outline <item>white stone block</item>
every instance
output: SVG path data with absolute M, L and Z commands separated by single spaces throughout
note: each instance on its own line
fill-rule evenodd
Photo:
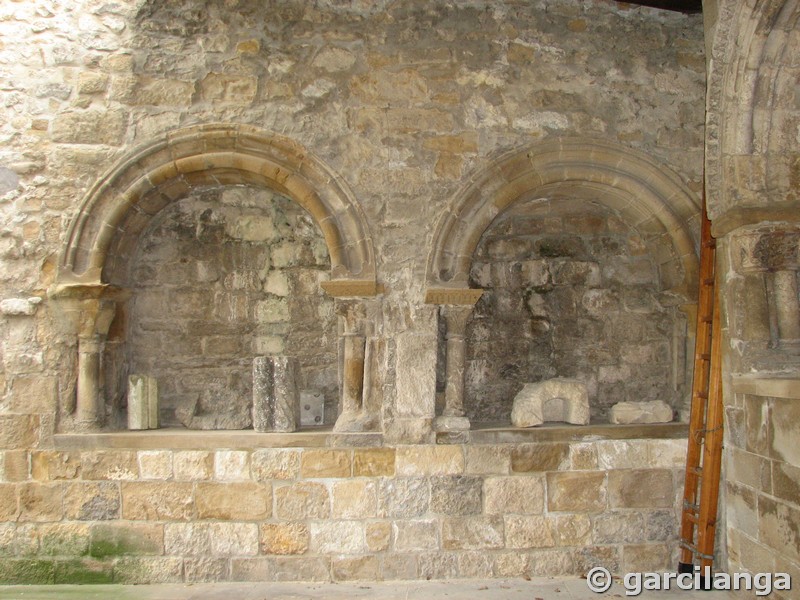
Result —
M 671 422 L 673 419 L 673 410 L 669 405 L 662 401 L 637 402 L 621 402 L 616 404 L 611 407 L 609 415 L 610 422 L 615 424 L 650 423 L 660 423 Z
M 138 375 L 130 375 L 128 383 L 128 428 L 132 430 L 157 429 L 159 425 L 159 413 L 157 380 L 153 377 Z
M 586 384 L 576 379 L 562 378 L 555 378 L 539 382 L 526 384 L 514 399 L 511 418 L 513 425 L 517 427 L 528 427 L 540 425 L 546 421 L 562 421 L 573 424 L 589 424 L 590 416 L 588 397 L 588 390 Z

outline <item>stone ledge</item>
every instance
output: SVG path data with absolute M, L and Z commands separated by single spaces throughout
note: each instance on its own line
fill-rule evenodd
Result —
M 743 375 L 732 377 L 732 388 L 735 393 L 739 393 L 764 397 L 773 397 L 793 399 L 800 399 L 800 378 L 794 377 L 781 377 L 777 376 L 773 377 L 763 376 L 758 377 Z
M 653 424 L 607 424 L 585 425 L 547 424 L 538 427 L 528 428 L 515 428 L 508 425 L 473 424 L 473 429 L 468 432 L 470 444 L 492 444 L 538 442 L 558 442 L 639 439 L 675 439 L 686 438 L 688 434 L 688 424 L 678 422 Z M 463 439 L 451 439 L 450 432 L 438 432 L 436 438 L 437 444 L 465 443 Z
M 194 450 L 277 448 L 351 447 L 371 447 L 383 445 L 383 435 L 379 433 L 357 433 L 337 434 L 326 428 L 321 430 L 303 430 L 291 433 L 261 433 L 250 430 L 234 431 L 212 431 L 173 429 L 77 434 L 55 434 L 53 447 L 57 450 L 131 449 L 136 450 L 161 449 Z

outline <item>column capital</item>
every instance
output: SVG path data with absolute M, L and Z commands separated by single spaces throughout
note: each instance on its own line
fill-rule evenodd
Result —
M 484 290 L 477 288 L 452 288 L 440 287 L 438 288 L 427 288 L 425 295 L 425 304 L 431 304 L 461 306 L 473 307 L 483 294 Z

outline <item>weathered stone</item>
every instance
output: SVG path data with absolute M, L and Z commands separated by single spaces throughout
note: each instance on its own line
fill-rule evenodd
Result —
M 311 522 L 309 526 L 310 538 L 310 551 L 319 554 L 345 554 L 354 555 L 363 554 L 366 550 L 365 527 L 364 522 L 350 521 L 325 521 L 323 522 Z
M 114 579 L 115 583 L 130 585 L 149 583 L 181 583 L 183 576 L 183 562 L 181 558 L 165 557 L 143 557 L 125 556 L 116 561 L 114 567 Z
M 73 452 L 58 452 L 44 450 L 31 453 L 31 476 L 36 480 L 43 481 L 68 480 L 77 478 L 80 470 L 81 461 L 79 453 Z
M 256 431 L 264 432 L 271 431 L 290 432 L 296 430 L 300 424 L 300 408 L 296 377 L 296 371 L 297 367 L 294 360 L 285 356 L 275 357 L 266 356 L 255 358 L 253 362 L 253 426 Z
M 481 513 L 483 504 L 482 486 L 483 482 L 482 478 L 471 476 L 439 476 L 431 478 L 431 490 L 430 509 L 432 513 L 450 515 L 473 515 Z
M 204 482 L 196 485 L 195 499 L 198 519 L 256 521 L 263 520 L 272 516 L 272 492 L 271 488 L 262 484 L 253 482 L 211 483 Z
M 539 476 L 521 476 L 517 477 L 496 477 L 486 478 L 484 485 L 484 494 L 485 498 L 484 509 L 485 514 L 542 514 L 544 507 L 544 480 Z
M 70 482 L 63 487 L 63 500 L 65 517 L 72 520 L 87 521 L 95 521 L 114 520 L 120 518 L 121 499 L 119 484 L 115 482 L 97 481 L 99 482 Z
M 63 515 L 63 508 L 61 484 L 41 483 L 24 483 L 19 485 L 18 491 L 19 501 L 19 508 L 18 521 L 32 521 L 36 522 L 59 521 Z M 10 502 L 10 506 L 15 506 L 17 502 Z
M 396 472 L 398 476 L 449 475 L 457 475 L 464 472 L 464 458 L 462 448 L 458 446 L 411 445 L 409 446 L 399 446 L 396 450 Z
M 233 523 L 224 522 L 220 523 L 209 523 L 210 548 L 212 555 L 225 557 L 238 556 L 257 555 L 259 551 L 259 529 L 257 523 Z
M 504 516 L 505 547 L 510 548 L 515 548 L 519 549 L 553 547 L 555 543 L 550 527 L 550 523 L 544 516 L 512 516 Z
M 137 455 L 139 467 L 139 475 L 141 479 L 149 479 L 168 480 L 173 478 L 173 465 L 172 461 L 173 455 L 171 451 L 155 450 L 157 451 L 139 451 Z
M 384 521 L 377 522 L 368 522 L 365 530 L 366 541 L 369 551 L 374 552 L 382 552 L 388 549 L 392 536 L 392 523 Z
M 327 487 L 323 484 L 312 482 L 300 482 L 292 484 L 275 487 L 275 515 L 280 519 L 289 520 L 312 519 L 320 519 L 329 518 L 331 511 L 331 503 Z
M 411 518 L 424 516 L 429 512 L 431 495 L 429 482 L 425 479 L 417 478 L 400 478 L 390 479 L 386 478 L 380 481 L 378 492 L 378 517 Z
M 331 560 L 331 573 L 334 581 L 374 581 L 379 579 L 379 559 L 375 556 L 364 556 L 360 557 L 336 557 Z
M 171 482 L 167 483 L 145 482 L 123 482 L 121 486 L 122 518 L 132 520 L 164 520 L 185 521 L 194 517 L 194 491 L 191 483 L 183 483 Z
M 641 468 L 649 465 L 647 444 L 643 441 L 639 440 L 604 440 L 596 443 L 597 460 L 600 468 L 604 470 Z
M 593 524 L 593 536 L 595 543 L 604 544 L 633 543 L 642 540 L 642 534 L 645 523 L 641 514 L 637 513 L 618 511 L 611 511 L 597 515 L 592 518 Z
M 138 476 L 138 466 L 136 453 L 131 451 L 96 451 L 81 453 L 81 470 L 82 478 L 86 480 L 135 480 Z
M 218 582 L 227 580 L 229 569 L 229 563 L 228 559 L 221 558 L 217 559 L 213 558 L 198 557 L 183 559 L 184 579 L 186 583 Z
M 214 462 L 214 454 L 204 451 L 175 451 L 173 458 L 174 478 L 179 481 L 202 481 L 211 479 L 213 474 Z
M 672 506 L 674 499 L 673 476 L 672 472 L 667 470 L 615 470 L 608 473 L 608 494 L 610 506 L 624 508 L 663 508 Z
M 217 451 L 214 456 L 214 479 L 218 481 L 229 481 L 246 480 L 250 479 L 250 453 L 246 451 L 234 450 L 224 450 L 222 451 Z
M 335 482 L 332 487 L 332 517 L 340 519 L 363 519 L 375 517 L 377 504 L 376 485 L 374 481 L 358 480 Z
M 569 452 L 569 445 L 561 443 L 562 444 L 536 444 L 516 446 L 511 450 L 511 471 L 515 473 L 554 471 L 563 468 L 567 463 Z
M 550 519 L 550 530 L 557 546 L 583 546 L 588 544 L 592 539 L 592 532 L 591 521 L 587 515 L 577 514 L 572 515 L 558 515 Z
M 159 428 L 159 417 L 158 386 L 155 378 L 139 375 L 131 375 L 128 379 L 128 428 L 132 430 L 155 429 Z
M 266 481 L 275 479 L 282 480 L 289 480 L 298 478 L 300 471 L 300 459 L 301 451 L 296 449 L 272 448 L 256 449 L 251 456 L 251 473 L 253 478 L 260 481 Z
M 485 550 L 501 548 L 504 542 L 502 517 L 483 517 L 447 518 L 442 521 L 442 549 L 447 550 Z
M 351 475 L 351 459 L 349 450 L 326 450 L 306 449 L 301 456 L 301 465 L 300 469 L 302 477 L 309 478 L 348 477 Z
M 465 474 L 470 475 L 509 475 L 511 450 L 505 446 L 481 446 L 469 445 L 464 448 L 465 454 Z
M 439 541 L 438 524 L 437 520 L 428 519 L 422 520 L 395 521 L 393 526 L 394 550 L 398 552 L 414 552 L 430 550 L 435 550 L 439 548 Z
M 525 385 L 515 398 L 512 413 L 512 423 L 518 427 L 527 427 L 539 425 L 546 421 L 564 421 L 574 424 L 589 424 L 589 413 L 588 392 L 585 384 L 575 379 L 556 378 L 538 383 L 530 383 Z
M 606 476 L 603 472 L 560 472 L 546 474 L 547 490 L 547 507 L 549 511 L 578 512 L 598 512 L 605 509 L 607 501 Z
M 260 536 L 260 545 L 261 553 L 266 554 L 286 555 L 303 554 L 309 549 L 309 533 L 307 525 L 300 523 L 266 523 L 261 525 Z
M 145 523 L 128 524 L 108 523 L 91 526 L 91 538 L 90 555 L 97 558 L 126 555 L 161 555 L 164 551 L 164 527 L 161 525 Z
M 621 402 L 612 406 L 609 413 L 609 419 L 611 423 L 619 424 L 642 423 L 656 423 L 671 422 L 673 419 L 673 409 L 663 401 L 656 400 L 647 402 Z
M 201 557 L 211 555 L 210 523 L 167 523 L 164 527 L 164 550 L 167 555 L 172 555 L 188 557 Z
M 324 557 L 275 556 L 277 557 L 261 558 L 231 559 L 231 578 L 235 581 L 253 581 L 260 582 L 268 580 L 279 582 L 310 582 L 329 581 L 330 577 L 329 559 Z
M 367 448 L 363 449 L 355 449 L 353 453 L 353 477 L 376 477 L 383 476 L 390 477 L 395 474 L 395 462 L 396 450 L 393 448 Z

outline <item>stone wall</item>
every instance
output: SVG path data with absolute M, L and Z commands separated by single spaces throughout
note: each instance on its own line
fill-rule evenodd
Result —
M 172 440 L 183 449 L 161 446 L 163 439 L 150 437 L 147 449 L 130 447 L 97 450 L 63 439 L 72 449 L 32 451 L 29 460 L 26 451 L 4 453 L 5 483 L 0 483 L 0 583 L 35 583 L 251 581 L 325 581 L 580 575 L 598 563 L 616 572 L 665 570 L 675 565 L 676 502 L 681 496 L 684 440 L 656 439 L 539 443 L 316 448 L 197 449 L 184 435 Z
M 657 266 L 640 236 L 611 210 L 584 200 L 560 198 L 551 201 L 533 200 L 521 202 L 501 216 L 486 230 L 473 258 L 472 284 L 486 290 L 477 304 L 467 333 L 468 347 L 465 408 L 472 421 L 509 421 L 513 398 L 525 383 L 556 377 L 578 378 L 586 383 L 589 390 L 592 422 L 608 422 L 608 408 L 618 402 L 662 400 L 678 407 L 685 390 L 675 382 L 684 382 L 686 329 L 672 310 L 659 304 L 660 289 Z
M 259 355 L 288 355 L 300 360 L 299 389 L 321 391 L 327 399 L 328 423 L 332 424 L 337 414 L 338 392 L 336 357 L 337 328 L 332 301 L 318 285 L 329 278 L 330 262 L 324 240 L 308 214 L 290 200 L 270 192 L 243 187 L 205 189 L 163 210 L 143 235 L 131 271 L 132 306 L 128 315 L 128 339 L 113 339 L 108 346 L 121 356 L 108 356 L 108 363 L 123 362 L 131 373 L 151 375 L 159 380 L 162 426 L 186 426 L 205 429 L 242 429 L 250 427 L 250 409 L 252 402 L 252 360 Z M 125 384 L 119 381 L 116 395 L 110 388 L 108 398 L 125 397 Z

